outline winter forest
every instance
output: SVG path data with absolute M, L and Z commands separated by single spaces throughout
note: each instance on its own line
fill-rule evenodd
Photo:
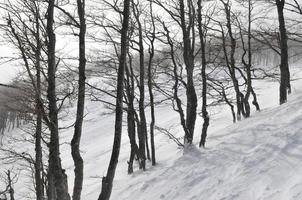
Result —
M 0 200 L 180 200 L 302 200 L 302 4 L 302 0 L 91 0 L 0 0 Z

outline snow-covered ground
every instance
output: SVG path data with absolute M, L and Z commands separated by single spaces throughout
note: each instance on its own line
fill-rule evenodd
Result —
M 302 129 L 302 92 L 292 96 L 287 104 L 271 109 L 266 109 L 250 118 L 236 124 L 229 126 L 222 131 L 210 134 L 209 139 L 209 146 L 206 150 L 193 148 L 183 153 L 182 151 L 174 152 L 166 152 L 172 155 L 169 157 L 169 163 L 160 164 L 157 168 L 127 179 L 117 179 L 113 195 L 114 199 L 132 199 L 134 198 L 142 200 L 162 199 L 175 200 L 197 200 L 201 199 L 222 200 L 232 200 L 236 199 L 253 200 L 268 199 L 275 200 L 302 199 L 302 171 L 301 167 L 302 159 L 302 137 L 301 133 Z
M 202 199 L 217 200 L 281 200 L 302 199 L 302 149 L 302 80 L 298 79 L 292 82 L 293 88 L 293 93 L 286 104 L 278 107 L 278 82 L 259 81 L 255 82 L 259 100 L 262 111 L 258 113 L 254 111 L 251 118 L 245 119 L 233 125 L 229 108 L 222 106 L 211 110 L 211 122 L 206 150 L 193 147 L 184 151 L 165 135 L 157 131 L 155 136 L 156 144 L 157 164 L 154 168 L 148 161 L 147 171 L 141 172 L 136 165 L 132 175 L 127 175 L 127 161 L 129 157 L 129 143 L 126 126 L 124 127 L 121 152 L 111 199 L 116 200 L 158 200 L 162 199 L 171 200 L 198 200 Z M 86 105 L 86 115 L 81 147 L 85 163 L 85 175 L 83 193 L 83 200 L 96 200 L 101 189 L 101 177 L 105 175 L 111 153 L 113 138 L 114 115 L 103 115 L 104 109 L 101 103 L 88 101 Z M 168 129 L 178 137 L 183 135 L 182 130 L 178 124 L 179 117 L 168 105 L 156 107 L 157 125 Z M 71 192 L 73 179 L 73 163 L 70 153 L 69 143 L 73 133 L 73 129 L 69 129 L 62 132 L 62 155 L 63 167 L 67 169 L 67 173 L 69 177 L 69 186 Z M 23 174 L 15 185 L 17 199 L 25 199 L 29 196 L 28 189 L 24 184 Z M 196 147 L 198 142 L 202 123 L 202 119 L 198 117 L 195 135 Z M 292 75 L 296 78 L 302 77 L 299 66 L 292 66 Z M 71 116 L 65 121 L 61 121 L 61 125 L 74 122 Z M 9 134 L 20 134 L 19 130 Z M 24 151 L 28 150 L 27 146 L 23 146 Z M 1 167 L 1 172 L 8 167 Z
M 228 109 L 223 107 L 212 110 L 211 125 L 206 149 L 193 148 L 185 152 L 166 136 L 156 131 L 157 167 L 151 167 L 149 162 L 147 171 L 143 172 L 136 169 L 133 175 L 127 175 L 127 160 L 129 156 L 129 143 L 125 126 L 123 136 L 121 154 L 113 189 L 112 200 L 155 200 L 160 199 L 175 200 L 179 199 L 184 200 L 205 199 L 221 200 L 248 199 L 252 200 L 263 199 L 302 199 L 302 137 L 301 133 L 302 129 L 302 80 L 293 81 L 293 93 L 286 104 L 278 107 L 278 83 L 262 81 L 255 82 L 255 86 L 258 90 L 260 104 L 263 108 L 260 113 L 253 113 L 251 118 L 232 125 L 231 116 Z M 85 162 L 85 177 L 83 198 L 89 200 L 96 200 L 101 188 L 101 177 L 105 174 L 109 160 L 113 138 L 113 116 L 100 116 L 101 106 L 95 102 L 89 102 L 86 111 L 91 113 L 85 122 L 82 146 Z M 175 127 L 178 122 L 178 117 L 170 107 L 164 106 L 156 109 L 157 119 L 157 125 L 171 130 L 177 136 L 183 135 L 180 126 Z M 72 161 L 68 150 L 63 152 L 64 166 L 69 167 L 70 185 L 72 187 Z M 197 123 L 197 129 L 195 135 L 195 142 L 198 142 L 202 119 L 198 118 Z M 302 77 L 297 65 L 292 72 L 295 78 Z M 71 134 L 68 130 L 65 134 Z
M 293 94 L 287 104 L 278 107 L 278 84 L 269 82 L 256 82 L 255 85 L 258 89 L 260 103 L 264 109 L 259 113 L 253 113 L 252 117 L 232 125 L 229 110 L 212 111 L 213 115 L 206 149 L 193 148 L 185 152 L 177 147 L 168 137 L 157 132 L 156 139 L 158 166 L 148 168 L 146 172 L 137 171 L 132 175 L 127 175 L 127 162 L 129 151 L 128 137 L 124 131 L 122 150 L 111 199 L 118 200 L 127 200 L 133 199 L 146 200 L 165 199 L 170 200 L 183 199 L 187 200 L 200 199 L 249 199 L 253 200 L 262 199 L 302 199 L 302 171 L 300 167 L 302 163 L 302 137 L 300 133 L 302 129 L 302 99 L 301 80 L 293 81 Z M 84 137 L 83 147 L 85 153 L 86 167 L 86 177 L 83 197 L 89 200 L 96 199 L 101 187 L 101 176 L 105 174 L 109 158 L 112 139 L 112 117 L 105 117 L 100 123 L 94 122 L 87 122 L 85 127 L 90 127 L 90 130 L 84 130 L 88 137 Z M 172 127 L 178 120 L 178 116 L 167 107 L 157 108 L 157 119 L 158 125 L 167 128 Z M 196 143 L 198 140 L 202 120 L 198 119 L 198 124 L 196 132 Z M 173 130 L 176 135 L 178 130 L 181 135 L 181 129 L 174 128 Z M 301 77 L 298 73 L 292 72 L 297 77 Z M 93 116 L 91 119 L 97 120 Z

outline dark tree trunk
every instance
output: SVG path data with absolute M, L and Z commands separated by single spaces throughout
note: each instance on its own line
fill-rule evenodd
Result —
M 152 73 L 152 62 L 154 55 L 154 51 L 155 31 L 155 26 L 153 14 L 153 10 L 152 1 L 150 1 L 150 10 L 152 26 L 152 35 L 150 39 L 149 55 L 148 72 L 148 85 L 150 101 L 151 113 L 150 131 L 151 151 L 151 161 L 153 166 L 156 165 L 155 147 L 154 136 L 155 118 L 155 114 L 154 97 L 153 92 Z
M 190 134 L 187 128 L 186 123 L 184 111 L 182 107 L 182 103 L 181 100 L 178 95 L 179 78 L 178 71 L 178 66 L 176 62 L 175 53 L 173 42 L 170 36 L 170 33 L 168 29 L 163 22 L 163 27 L 166 33 L 167 41 L 170 47 L 170 54 L 173 65 L 173 69 L 174 81 L 175 81 L 173 87 L 173 100 L 176 101 L 176 105 L 177 107 L 176 109 L 174 108 L 179 114 L 180 120 L 180 122 L 184 131 L 185 135 L 185 136 Z
M 49 172 L 54 179 L 54 183 L 56 191 L 57 196 L 57 200 L 69 200 L 70 198 L 68 191 L 68 187 L 66 183 L 65 176 L 64 172 L 61 165 L 60 150 L 59 136 L 58 125 L 58 111 L 56 101 L 56 62 L 55 51 L 56 39 L 54 31 L 54 12 L 55 0 L 49 0 L 48 4 L 47 17 L 47 30 L 48 42 L 47 46 L 48 54 L 48 87 L 47 94 L 49 110 L 49 122 L 50 120 L 49 126 L 50 132 L 49 155 Z
M 42 153 L 41 139 L 42 137 L 42 117 L 38 109 L 37 112 L 36 126 L 35 137 L 35 178 L 36 192 L 36 196 L 37 200 L 43 199 L 44 197 L 44 187 L 42 177 L 43 170 Z
M 229 106 L 231 110 L 233 121 L 233 123 L 236 123 L 236 115 L 234 109 L 234 105 L 229 101 L 227 97 L 224 89 L 223 88 L 222 95 L 225 101 Z
M 79 69 L 78 91 L 77 112 L 75 125 L 74 130 L 74 134 L 71 143 L 71 151 L 74 162 L 75 169 L 74 170 L 75 175 L 73 191 L 73 197 L 72 195 L 73 200 L 81 200 L 81 195 L 83 184 L 83 173 L 84 165 L 82 157 L 80 151 L 80 144 L 82 132 L 82 127 L 84 114 L 85 96 L 85 69 L 86 65 L 85 44 L 86 26 L 85 17 L 85 0 L 77 0 L 77 7 L 79 18 L 80 24 L 79 22 L 80 27 L 79 38 L 79 64 L 78 71 Z
M 236 45 L 236 41 L 233 35 L 232 29 L 231 18 L 231 12 L 229 2 L 225 3 L 223 0 L 219 0 L 223 3 L 226 16 L 226 25 L 230 39 L 230 55 L 228 58 L 228 53 L 226 49 L 225 35 L 221 36 L 223 37 L 223 47 L 227 65 L 233 84 L 236 96 L 237 118 L 237 120 L 241 120 L 241 115 L 244 115 L 243 105 L 242 98 L 243 95 L 240 90 L 238 81 L 236 75 L 236 62 L 235 57 Z
M 12 179 L 10 170 L 9 169 L 7 173 L 8 185 L 8 190 L 10 198 L 10 200 L 15 200 L 14 194 L 14 190 L 12 185 L 13 183 L 12 182 L 13 180 Z
M 110 161 L 106 176 L 102 180 L 102 190 L 99 196 L 98 200 L 109 200 L 111 194 L 113 181 L 120 151 L 121 139 L 122 128 L 123 108 L 123 101 L 124 79 L 124 70 L 126 62 L 128 39 L 129 16 L 130 10 L 130 0 L 124 0 L 123 22 L 121 34 L 121 54 L 119 60 L 118 76 L 117 83 L 117 90 L 116 107 L 115 130 L 114 140 L 111 158 Z
M 36 199 L 38 200 L 42 200 L 44 197 L 44 188 L 42 175 L 43 171 L 43 163 L 42 159 L 43 157 L 41 141 L 42 139 L 42 114 L 39 102 L 40 102 L 41 96 L 41 61 L 40 63 L 41 57 L 41 51 L 40 28 L 40 21 L 39 9 L 36 3 L 34 3 L 36 13 L 35 14 L 36 31 L 35 36 L 36 43 L 37 43 L 35 51 L 35 57 L 36 79 L 36 85 L 37 89 L 36 93 L 36 116 L 37 114 L 36 120 L 35 141 L 35 169 Z
M 133 172 L 133 162 L 136 155 L 139 158 L 138 146 L 136 142 L 136 132 L 135 117 L 134 100 L 135 96 L 134 86 L 134 82 L 132 70 L 132 62 L 130 58 L 129 69 L 127 65 L 126 70 L 127 79 L 126 84 L 126 90 L 128 101 L 127 121 L 128 132 L 128 136 L 130 141 L 130 145 L 131 149 L 130 156 L 128 163 L 128 174 L 132 174 Z
M 191 30 L 194 35 L 194 25 L 193 21 L 195 16 L 192 16 L 192 6 L 189 2 L 189 21 L 188 26 L 186 20 L 186 15 L 184 2 L 183 0 L 179 0 L 180 12 L 181 26 L 183 37 L 183 46 L 184 44 L 183 54 L 184 62 L 186 67 L 187 77 L 187 88 L 186 93 L 187 99 L 186 122 L 187 133 L 185 136 L 185 144 L 192 144 L 196 119 L 197 99 L 193 78 L 194 68 L 194 36 L 192 40 L 191 39 L 190 34 Z
M 47 198 L 50 200 L 54 200 L 58 199 L 56 197 L 56 193 L 54 181 L 54 178 L 52 174 L 51 175 L 48 169 L 47 180 Z
M 248 3 L 248 45 L 247 49 L 248 57 L 248 61 L 246 64 L 244 60 L 245 67 L 246 66 L 247 88 L 246 94 L 245 94 L 244 99 L 245 115 L 246 113 L 245 117 L 250 117 L 250 108 L 249 99 L 252 89 L 251 69 L 252 64 L 252 60 L 251 43 L 251 25 L 252 21 L 251 16 L 252 13 L 251 0 L 249 0 Z M 245 51 L 246 53 L 246 50 Z
M 284 8 L 285 0 L 275 0 L 278 12 L 279 25 L 280 41 L 281 56 L 280 71 L 280 76 L 281 76 L 279 92 L 279 101 L 281 105 L 287 101 L 287 93 L 291 92 L 290 80 L 290 76 L 288 60 L 288 50 L 287 37 L 287 33 L 285 25 L 284 12 L 283 13 Z
M 245 67 L 246 74 L 246 78 L 243 74 L 243 77 L 245 80 L 247 86 L 247 90 L 245 95 L 243 99 L 245 113 L 245 117 L 250 117 L 250 107 L 249 100 L 251 93 L 253 97 L 254 98 L 252 102 L 258 112 L 260 109 L 259 105 L 257 101 L 257 96 L 253 88 L 252 83 L 251 71 L 252 65 L 252 51 L 251 40 L 252 36 L 251 32 L 252 18 L 252 11 L 253 9 L 251 0 L 249 0 L 248 3 L 248 28 L 247 35 L 248 33 L 247 49 L 245 48 L 245 44 L 243 34 L 241 33 L 241 38 L 244 52 L 242 56 L 242 62 Z M 245 58 L 246 54 L 248 57 L 248 61 L 246 62 Z M 241 28 L 240 27 L 240 32 L 241 32 Z
M 260 107 L 257 100 L 257 96 L 256 93 L 255 94 L 253 87 L 251 91 L 251 92 L 253 96 L 253 101 L 252 102 L 255 107 L 257 111 L 260 111 Z
M 139 102 L 139 113 L 140 121 L 139 125 L 140 127 L 140 131 L 138 132 L 139 144 L 139 150 L 140 152 L 142 169 L 145 170 L 146 150 L 147 127 L 146 123 L 145 110 L 145 103 L 144 105 L 145 97 L 145 75 L 144 54 L 144 49 L 143 40 L 142 27 L 140 19 L 140 12 L 138 7 L 139 6 L 134 4 L 134 2 L 132 2 L 134 16 L 138 25 L 138 33 L 139 43 L 138 41 L 139 47 L 139 76 L 140 74 L 139 81 L 139 95 L 140 93 Z
M 145 143 L 146 147 L 145 145 L 146 149 L 146 156 L 149 161 L 151 160 L 150 154 L 150 150 L 148 140 L 148 135 L 146 131 L 145 138 Z
M 202 72 L 201 70 L 202 78 L 202 85 L 203 83 L 202 90 L 202 116 L 204 120 L 203 126 L 202 128 L 201 139 L 199 144 L 200 148 L 201 146 L 205 147 L 205 145 L 207 134 L 207 130 L 209 125 L 209 121 L 210 119 L 207 110 L 207 85 L 206 66 L 206 61 L 205 42 L 205 36 L 203 28 L 202 20 L 202 16 L 201 9 L 202 9 L 201 0 L 198 0 L 198 29 L 200 38 L 202 66 Z

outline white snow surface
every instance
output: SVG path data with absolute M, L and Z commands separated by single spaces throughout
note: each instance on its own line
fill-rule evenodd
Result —
M 302 95 L 300 94 L 294 97 L 285 105 L 272 109 L 265 110 L 255 116 L 228 127 L 218 133 L 209 136 L 208 140 L 212 142 L 208 148 L 199 150 L 195 147 L 185 150 L 185 152 L 177 151 L 178 157 L 167 164 L 160 164 L 156 168 L 149 171 L 125 180 L 117 180 L 113 194 L 113 199 L 132 199 L 134 198 L 142 200 L 162 199 L 175 200 L 197 200 L 201 199 L 222 200 L 247 199 L 251 200 L 270 199 L 279 200 L 292 199 L 302 199 L 302 171 L 301 167 L 302 157 L 302 138 L 301 134 L 302 126 L 301 122 L 302 118 Z
M 127 175 L 127 162 L 130 152 L 126 125 L 123 130 L 121 152 L 112 192 L 111 200 L 199 200 L 203 199 L 212 200 L 302 200 L 302 80 L 297 78 L 302 77 L 301 69 L 296 66 L 292 70 L 292 74 L 295 79 L 292 83 L 293 93 L 286 104 L 278 106 L 278 82 L 256 81 L 254 85 L 259 96 L 259 101 L 262 108 L 261 112 L 253 111 L 252 116 L 233 125 L 231 115 L 228 107 L 211 108 L 210 112 L 211 118 L 206 149 L 197 147 L 202 125 L 202 118 L 198 118 L 196 124 L 195 145 L 184 150 L 179 147 L 165 135 L 156 130 L 155 137 L 157 164 L 153 168 L 148 160 L 146 172 L 139 170 L 135 162 L 133 175 Z M 101 178 L 105 175 L 110 158 L 113 139 L 114 115 L 103 115 L 104 108 L 100 102 L 92 102 L 88 101 L 86 105 L 86 113 L 81 146 L 85 164 L 85 175 L 82 200 L 96 200 L 101 190 Z M 168 129 L 178 137 L 184 136 L 179 123 L 179 117 L 168 104 L 156 108 L 157 125 Z M 67 170 L 70 192 L 72 192 L 73 180 L 73 162 L 71 156 L 69 143 L 73 133 L 73 128 L 61 132 L 62 164 Z M 23 170 L 15 187 L 17 199 L 34 199 L 34 193 L 28 189 L 29 182 L 25 177 L 30 173 Z M 61 126 L 72 124 L 75 108 L 73 108 L 68 119 L 60 122 Z M 18 144 L 18 148 L 28 152 L 31 147 Z M 21 131 L 15 131 L 9 134 L 19 135 Z M 11 167 L 2 165 L 0 171 Z
M 278 84 L 264 81 L 255 82 L 255 86 L 261 88 L 258 92 L 261 105 L 267 107 L 258 113 L 254 112 L 251 117 L 235 124 L 231 123 L 229 110 L 223 107 L 213 110 L 207 146 L 205 150 L 196 148 L 202 123 L 202 119 L 198 117 L 195 135 L 195 146 L 184 151 L 178 147 L 162 133 L 156 132 L 157 165 L 153 168 L 149 162 L 146 172 L 142 172 L 135 166 L 135 173 L 127 176 L 127 160 L 129 156 L 129 143 L 125 126 L 124 129 L 120 159 L 113 188 L 111 200 L 158 200 L 162 199 L 171 200 L 198 200 L 202 199 L 215 200 L 259 200 L 268 199 L 277 200 L 302 199 L 302 99 L 301 80 L 293 81 L 293 93 L 286 104 L 278 107 Z M 88 200 L 96 200 L 101 188 L 101 177 L 105 174 L 110 155 L 113 138 L 113 116 L 101 117 L 97 116 L 91 116 L 91 121 L 85 123 L 82 147 L 86 164 L 85 169 L 85 181 L 83 197 Z M 182 136 L 182 130 L 178 125 L 178 115 L 167 106 L 157 108 L 157 125 L 170 129 L 177 136 Z M 65 159 L 65 166 L 69 165 Z M 297 73 L 293 75 L 299 77 Z
M 130 199 L 149 200 L 165 199 L 170 200 L 198 200 L 202 199 L 215 200 L 294 200 L 298 200 L 302 199 L 302 170 L 301 166 L 302 162 L 302 95 L 301 90 L 296 90 L 294 95 L 291 96 L 289 102 L 281 106 L 265 109 L 258 113 L 254 113 L 252 117 L 213 133 L 210 132 L 206 149 L 200 149 L 193 147 L 184 151 L 180 150 L 171 151 L 171 148 L 165 147 L 161 147 L 159 158 L 162 154 L 170 154 L 170 156 L 165 155 L 166 159 L 160 159 L 158 166 L 152 168 L 145 172 L 138 172 L 127 178 L 117 178 L 115 182 L 112 199 L 117 200 L 126 200 Z M 219 122 L 212 121 L 213 125 L 222 126 L 215 124 Z

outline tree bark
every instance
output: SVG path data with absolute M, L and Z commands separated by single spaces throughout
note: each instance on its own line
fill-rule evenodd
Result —
M 121 54 L 119 60 L 118 74 L 117 85 L 116 111 L 115 126 L 115 132 L 112 153 L 109 165 L 106 176 L 102 180 L 102 190 L 99 196 L 98 200 L 109 200 L 111 194 L 113 181 L 120 151 L 121 139 L 122 128 L 123 108 L 123 101 L 124 79 L 124 70 L 126 62 L 127 49 L 128 41 L 128 32 L 129 22 L 130 4 L 130 0 L 124 0 L 123 21 L 122 29 L 121 34 Z
M 182 103 L 180 97 L 179 99 L 178 91 L 179 83 L 178 66 L 176 62 L 175 53 L 175 51 L 172 39 L 171 39 L 169 30 L 168 29 L 163 22 L 163 27 L 166 33 L 167 41 L 170 47 L 170 54 L 173 66 L 174 83 L 173 88 L 173 99 L 174 101 L 175 99 L 177 108 L 176 109 L 174 108 L 178 113 L 180 118 L 180 122 L 184 131 L 185 135 L 185 136 L 189 135 L 189 132 L 186 125 L 186 121 L 184 111 L 182 107 Z
M 155 118 L 155 114 L 154 97 L 153 92 L 152 73 L 152 62 L 154 55 L 154 42 L 156 37 L 155 36 L 155 26 L 153 14 L 153 10 L 152 1 L 150 1 L 150 11 L 152 26 L 152 35 L 150 41 L 149 54 L 148 73 L 148 87 L 150 100 L 151 114 L 150 112 L 151 118 L 150 127 L 150 131 L 151 151 L 151 161 L 153 166 L 156 165 L 155 147 L 154 136 Z
M 50 132 L 49 155 L 49 172 L 53 178 L 54 184 L 56 190 L 57 200 L 70 200 L 70 197 L 68 193 L 68 187 L 66 183 L 66 178 L 61 164 L 60 151 L 59 135 L 58 124 L 58 111 L 56 101 L 56 60 L 55 53 L 56 39 L 54 31 L 54 12 L 55 0 L 49 0 L 48 4 L 47 15 L 47 30 L 48 42 L 47 46 L 48 54 L 48 86 L 47 93 L 49 112 L 48 114 L 50 123 L 49 126 Z
M 130 156 L 128 163 L 128 174 L 132 174 L 133 172 L 133 163 L 135 156 L 137 156 L 140 163 L 140 159 L 138 150 L 138 146 L 136 142 L 136 134 L 135 115 L 134 100 L 135 96 L 133 75 L 131 59 L 129 59 L 130 61 L 129 65 L 127 65 L 126 70 L 126 78 L 127 82 L 126 87 L 126 92 L 128 100 L 127 122 L 128 132 L 128 136 L 130 141 L 130 145 L 131 149 Z
M 243 95 L 240 90 L 238 80 L 236 76 L 236 62 L 235 57 L 236 45 L 236 41 L 233 35 L 231 20 L 231 12 L 230 8 L 229 1 L 225 2 L 223 0 L 219 0 L 223 3 L 226 16 L 226 25 L 230 39 L 230 55 L 228 58 L 228 53 L 226 49 L 225 35 L 221 36 L 223 37 L 223 48 L 226 60 L 227 65 L 233 84 L 234 89 L 236 96 L 237 117 L 237 121 L 241 120 L 241 115 L 242 115 L 246 114 L 244 112 L 242 98 Z
M 41 57 L 41 49 L 42 49 L 40 37 L 40 11 L 38 6 L 34 1 L 35 11 L 36 11 L 35 16 L 36 29 L 35 38 L 36 42 L 35 57 L 36 79 L 36 84 L 37 90 L 35 106 L 36 106 L 36 116 L 37 114 L 36 120 L 35 141 L 35 168 L 36 200 L 40 200 L 44 198 L 44 188 L 42 175 L 43 171 L 43 163 L 42 159 L 43 157 L 41 141 L 42 139 L 42 114 L 40 106 L 41 92 Z
M 139 95 L 140 93 L 139 100 L 139 113 L 140 121 L 139 125 L 140 127 L 140 131 L 138 132 L 139 144 L 139 149 L 141 157 L 141 161 L 142 169 L 145 170 L 146 150 L 147 127 L 146 123 L 145 110 L 145 103 L 144 105 L 145 97 L 145 75 L 144 54 L 144 44 L 143 40 L 142 27 L 140 19 L 140 12 L 138 7 L 140 6 L 136 5 L 135 5 L 134 1 L 132 1 L 133 13 L 135 18 L 138 25 L 138 36 L 139 42 L 138 40 L 139 50 Z
M 202 68 L 201 72 L 202 76 L 202 116 L 204 120 L 199 146 L 200 148 L 201 146 L 205 147 L 206 139 L 207 135 L 207 131 L 209 124 L 210 119 L 207 110 L 207 85 L 206 66 L 206 61 L 205 42 L 205 36 L 204 31 L 202 27 L 202 15 L 201 11 L 202 9 L 201 0 L 198 0 L 198 27 L 200 39 L 201 50 Z
M 81 194 L 83 185 L 84 167 L 83 159 L 80 152 L 80 144 L 82 132 L 82 128 L 84 115 L 85 97 L 85 78 L 86 80 L 85 71 L 86 66 L 85 39 L 86 32 L 85 11 L 85 0 L 77 0 L 77 7 L 79 19 L 80 23 L 79 22 L 80 27 L 79 38 L 79 62 L 78 71 L 79 69 L 78 91 L 77 112 L 75 125 L 74 130 L 74 134 L 71 143 L 71 151 L 74 162 L 75 169 L 74 170 L 75 175 L 73 191 L 73 197 L 72 195 L 73 200 L 81 200 Z
M 186 118 L 186 127 L 188 131 L 186 135 L 185 136 L 185 144 L 192 144 L 193 140 L 195 125 L 196 120 L 197 98 L 193 79 L 194 67 L 194 42 L 192 42 L 190 36 L 190 32 L 194 33 L 194 25 L 193 21 L 195 16 L 192 16 L 191 10 L 192 6 L 189 2 L 188 4 L 189 8 L 189 22 L 190 22 L 187 26 L 186 19 L 186 15 L 184 2 L 183 0 L 179 0 L 180 11 L 181 25 L 182 32 L 183 36 L 183 42 L 184 46 L 183 53 L 184 62 L 186 67 L 187 77 L 187 86 L 186 95 L 187 99 Z
M 277 8 L 278 14 L 279 25 L 280 41 L 280 46 L 281 52 L 280 59 L 281 57 L 280 70 L 280 78 L 279 97 L 279 101 L 280 105 L 286 102 L 287 100 L 287 94 L 291 92 L 290 77 L 289 67 L 288 60 L 288 54 L 287 33 L 285 25 L 284 12 L 283 13 L 284 8 L 285 0 L 275 0 Z
M 7 175 L 8 183 L 8 187 L 9 191 L 7 192 L 9 192 L 10 200 L 15 200 L 15 198 L 14 193 L 15 193 L 12 185 L 13 183 L 12 184 L 12 179 L 10 170 L 8 170 Z

